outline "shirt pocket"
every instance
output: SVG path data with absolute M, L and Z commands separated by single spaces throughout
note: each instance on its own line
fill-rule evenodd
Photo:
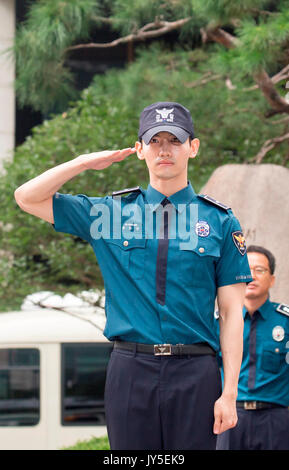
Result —
M 189 245 L 181 244 L 179 245 L 178 262 L 180 266 L 178 277 L 183 286 L 189 286 L 196 287 L 207 286 L 208 282 L 215 279 L 215 265 L 220 257 L 220 247 L 217 242 L 205 240 L 207 241 L 199 241 L 196 247 L 192 249 Z
M 261 360 L 261 365 L 262 369 L 268 372 L 275 373 L 279 372 L 282 367 L 284 366 L 286 353 L 285 349 L 285 345 L 282 340 L 281 344 L 277 342 L 273 344 L 271 343 L 265 343 L 263 349 Z
M 144 238 L 137 239 L 135 238 L 130 239 L 123 238 L 119 239 L 111 239 L 107 240 L 108 246 L 111 252 L 112 257 L 115 263 L 116 268 L 119 272 L 119 274 L 125 274 L 128 272 L 132 278 L 138 280 L 143 278 L 145 270 L 146 260 L 146 249 L 145 251 L 147 240 Z

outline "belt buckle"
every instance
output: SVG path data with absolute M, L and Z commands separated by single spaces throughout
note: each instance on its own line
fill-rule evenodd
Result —
M 247 410 L 256 410 L 257 408 L 257 402 L 255 401 L 245 401 L 244 404 L 244 409 Z
M 172 353 L 172 345 L 170 344 L 155 344 L 154 347 L 154 355 L 171 355 Z

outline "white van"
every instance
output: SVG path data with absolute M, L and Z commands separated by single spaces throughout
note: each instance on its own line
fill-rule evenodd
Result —
M 0 314 L 0 450 L 53 450 L 73 445 L 78 441 L 106 435 L 104 407 L 104 385 L 107 365 L 113 345 L 103 336 L 96 314 L 81 316 L 54 310 L 39 309 L 29 311 L 4 313 Z

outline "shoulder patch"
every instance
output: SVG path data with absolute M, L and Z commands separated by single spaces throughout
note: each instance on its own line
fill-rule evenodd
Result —
M 238 250 L 243 257 L 247 251 L 246 248 L 246 244 L 245 239 L 243 235 L 242 231 L 234 231 L 236 232 L 232 232 L 232 235 L 233 241 Z
M 207 195 L 199 194 L 198 193 L 198 197 L 199 197 L 206 200 L 208 202 L 218 207 L 219 207 L 224 210 L 229 211 L 227 210 L 231 209 L 230 207 L 222 203 Z
M 277 312 L 278 310 L 278 312 L 283 314 L 287 316 L 289 316 L 289 305 L 285 304 L 279 304 L 276 309 Z
M 138 185 L 137 187 L 122 189 L 124 190 L 114 191 L 112 193 L 112 197 L 117 196 L 119 196 L 123 194 L 126 194 L 134 192 L 140 191 L 140 187 Z

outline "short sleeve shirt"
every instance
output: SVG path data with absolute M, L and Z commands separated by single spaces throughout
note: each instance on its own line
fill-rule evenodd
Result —
M 268 299 L 251 317 L 244 306 L 243 308 L 244 326 L 244 335 L 243 356 L 239 378 L 237 400 L 242 401 L 259 401 L 275 403 L 285 406 L 289 406 L 289 306 L 273 302 Z M 216 320 L 216 326 L 218 331 L 218 320 Z
M 152 344 L 189 344 L 205 342 L 218 350 L 218 339 L 214 327 L 214 306 L 218 287 L 252 281 L 240 225 L 230 209 L 213 204 L 195 193 L 190 183 L 186 187 L 169 197 L 170 207 L 169 236 L 165 277 L 165 301 L 162 305 L 156 299 L 157 265 L 162 219 L 160 212 L 161 203 L 165 196 L 150 185 L 146 190 L 140 188 L 127 196 L 117 197 L 93 197 L 56 193 L 53 198 L 54 227 L 56 231 L 68 233 L 82 238 L 92 245 L 102 273 L 106 294 L 106 323 L 104 334 L 110 341 L 115 339 Z

